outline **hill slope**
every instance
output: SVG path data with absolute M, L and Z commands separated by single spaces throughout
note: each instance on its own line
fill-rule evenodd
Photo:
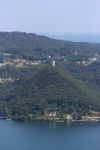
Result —
M 81 113 L 84 113 L 91 109 L 100 111 L 100 102 L 99 95 L 92 89 L 91 89 L 80 81 L 72 76 L 70 73 L 64 71 L 60 68 L 47 66 L 48 67 L 44 67 L 39 71 L 35 74 L 32 75 L 32 72 L 30 77 L 23 78 L 18 81 L 16 81 L 11 85 L 10 86 L 10 91 L 6 97 L 6 101 L 2 101 L 3 103 L 5 102 L 6 104 L 6 112 L 5 113 L 14 117 L 19 116 L 27 116 L 30 114 L 43 114 L 46 108 L 51 107 L 57 107 L 62 113 L 65 112 L 74 112 L 81 111 Z M 7 88 L 9 89 L 9 85 Z
M 35 34 L 30 33 L 28 34 L 29 33 L 17 32 L 0 32 L 0 50 L 6 50 L 15 49 L 13 48 L 18 49 L 28 49 L 26 50 L 30 49 L 35 50 L 35 49 L 39 50 L 39 48 L 44 49 L 48 47 L 48 48 L 52 48 L 55 47 L 55 48 L 60 46 L 63 47 L 66 45 L 66 42 L 65 42 L 61 40 L 57 40 L 51 39 L 47 37 L 43 36 L 39 36 Z

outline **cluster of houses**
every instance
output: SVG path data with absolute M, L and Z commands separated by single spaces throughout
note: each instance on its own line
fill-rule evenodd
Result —
M 100 61 L 100 54 L 94 53 L 93 56 L 90 57 L 86 60 L 80 60 L 76 62 L 78 65 L 83 66 L 87 66 L 93 64 L 95 62 L 96 62 Z M 56 59 L 60 60 L 60 61 L 65 63 L 70 63 L 70 61 L 68 62 L 67 58 L 65 57 L 67 56 L 56 56 Z M 48 59 L 52 59 L 52 56 L 50 55 L 47 56 Z M 82 54 L 77 52 L 77 51 L 73 54 L 75 55 Z
M 0 78 L 0 83 L 3 83 L 12 82 L 10 83 L 14 82 L 14 78 L 13 80 L 10 76 L 9 78 Z
M 90 114 L 87 114 L 84 116 L 82 118 L 83 121 L 100 121 L 100 112 L 90 111 Z
M 73 122 L 73 117 L 69 114 L 64 114 L 61 119 L 61 117 L 60 116 L 58 110 L 54 110 L 54 111 L 49 109 L 45 111 L 45 115 L 47 118 L 52 119 L 58 121 L 60 121 L 63 117 L 63 120 L 66 120 L 71 122 L 72 120 Z
M 59 120 L 58 113 L 58 111 L 54 110 L 54 111 L 50 109 L 47 109 L 45 112 L 45 116 L 50 119 L 57 120 Z
M 16 59 L 13 61 L 13 65 L 17 66 L 15 67 L 20 67 L 26 65 L 38 65 L 42 63 L 41 60 L 37 60 L 33 61 L 22 59 Z
M 82 121 L 100 121 L 100 116 L 93 116 L 95 115 L 89 116 L 91 115 L 87 115 L 82 117 Z
M 21 67 L 27 65 L 38 65 L 42 63 L 41 60 L 37 60 L 33 61 L 22 59 L 14 59 L 16 60 L 11 61 L 13 60 L 5 61 L 2 63 L 0 63 L 0 67 L 3 67 L 7 65 L 13 65 L 17 67 Z
M 93 57 L 88 58 L 88 60 L 78 61 L 77 62 L 78 65 L 88 66 L 89 65 L 94 64 L 92 63 L 100 61 L 100 55 L 96 53 L 95 53 Z
M 83 117 L 79 120 L 74 119 L 73 114 L 75 113 L 71 114 L 68 114 L 66 113 L 62 115 L 64 116 L 60 117 L 58 110 L 54 110 L 54 111 L 49 109 L 47 111 L 46 109 L 45 115 L 47 118 L 52 119 L 58 121 L 62 120 L 66 120 L 67 122 L 78 121 L 100 121 L 100 113 L 98 112 L 96 112 L 92 114 L 92 113 L 89 115 L 81 116 Z
M 98 58 L 96 57 L 92 57 L 94 58 L 88 58 L 88 60 L 87 61 L 83 60 L 85 61 L 77 61 L 77 64 L 80 65 L 87 66 L 93 64 L 93 63 L 98 61 Z

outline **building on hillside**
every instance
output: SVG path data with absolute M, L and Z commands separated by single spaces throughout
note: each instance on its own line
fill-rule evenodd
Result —
M 73 121 L 73 117 L 69 114 L 65 114 L 64 117 L 64 119 L 68 121 L 68 122 Z

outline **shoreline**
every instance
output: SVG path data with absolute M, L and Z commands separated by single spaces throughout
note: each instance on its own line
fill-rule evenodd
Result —
M 20 121 L 27 122 L 25 121 L 30 122 L 30 121 L 33 122 L 31 121 L 37 122 L 38 121 L 43 122 L 41 121 L 46 122 L 59 123 L 68 123 L 81 122 L 100 122 L 100 120 L 69 120 L 71 121 L 65 120 L 59 120 L 45 119 L 34 119 L 36 118 L 32 119 L 24 119 L 26 120 L 22 119 L 18 119 L 6 118 L 0 118 L 0 120 L 13 121 Z
M 1 116 L 0 118 L 1 120 L 14 121 L 37 121 L 35 122 L 39 121 L 48 122 L 61 123 L 65 123 L 63 122 L 67 123 L 82 122 L 100 122 L 100 118 L 96 119 L 79 119 L 81 120 L 71 119 L 57 118 L 53 118 L 41 116 L 33 117 L 28 118 L 27 116 L 25 117 L 20 116 L 18 117 L 13 117 Z

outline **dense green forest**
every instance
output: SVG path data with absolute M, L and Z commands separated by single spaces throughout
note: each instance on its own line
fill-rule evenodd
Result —
M 15 119 L 29 119 L 30 114 L 35 115 L 44 115 L 46 108 L 57 108 L 61 114 L 68 113 L 76 113 L 82 116 L 86 114 L 90 110 L 100 111 L 100 93 L 99 95 L 100 89 L 100 44 L 91 43 L 74 42 L 51 39 L 47 37 L 39 36 L 35 34 L 30 34 L 18 32 L 0 32 L 0 65 L 1 63 L 0 72 L 0 116 L 4 116 L 8 118 L 9 117 Z M 11 64 L 17 59 L 27 61 L 40 61 L 41 63 L 37 65 L 26 65 L 19 67 L 15 67 L 17 66 Z M 56 61 L 56 66 L 53 68 L 51 64 L 53 59 L 57 60 Z
M 47 108 L 51 107 L 57 107 L 62 113 L 66 112 L 67 113 L 72 112 L 76 112 L 80 111 L 83 114 L 87 112 L 92 109 L 95 110 L 100 110 L 100 104 L 99 95 L 96 91 L 74 77 L 68 72 L 65 71 L 59 67 L 45 66 L 39 66 L 37 67 L 25 68 L 20 69 L 10 68 L 8 66 L 6 73 L 14 78 L 15 78 L 14 82 L 12 83 L 1 84 L 0 87 L 0 94 L 1 106 L 0 106 L 2 109 L 0 109 L 1 116 L 4 115 L 11 116 L 15 118 L 19 116 L 27 116 L 30 114 L 39 115 L 44 114 L 44 110 Z M 5 75 L 5 70 L 1 70 L 0 74 L 4 73 Z M 18 81 L 17 82 L 16 77 L 20 76 Z M 2 108 L 2 106 L 3 104 L 5 107 Z

